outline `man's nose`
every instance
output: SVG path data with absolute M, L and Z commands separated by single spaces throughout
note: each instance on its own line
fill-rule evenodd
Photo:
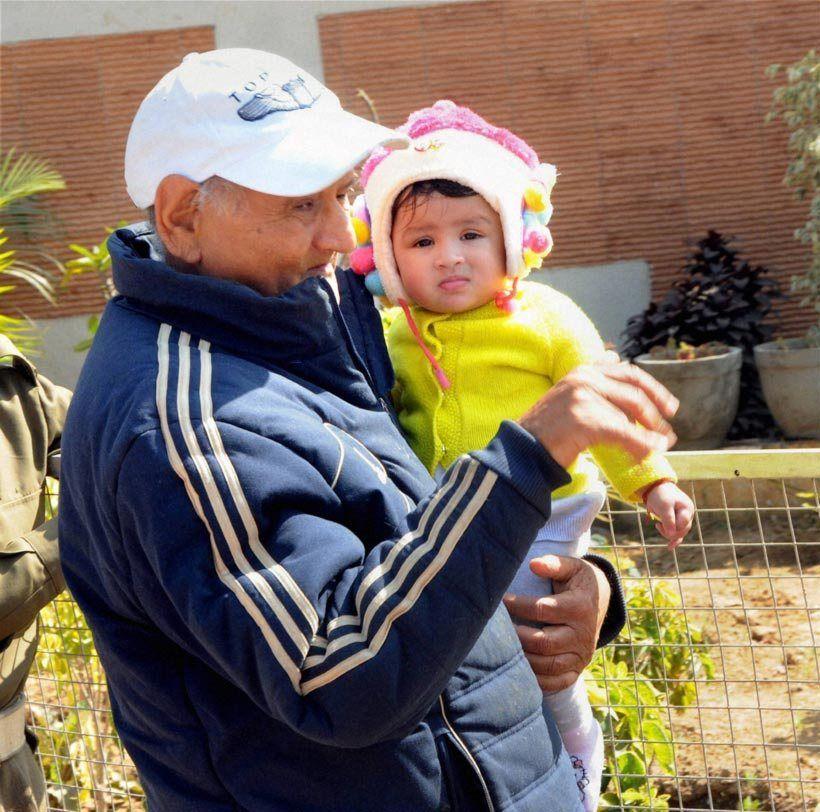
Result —
M 328 213 L 324 219 L 316 240 L 317 247 L 322 250 L 343 253 L 351 253 L 356 247 L 356 238 L 349 215 L 346 207 L 338 206 Z

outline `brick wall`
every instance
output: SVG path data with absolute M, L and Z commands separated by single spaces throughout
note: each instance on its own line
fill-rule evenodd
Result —
M 68 243 L 99 243 L 105 235 L 105 227 L 139 217 L 126 193 L 123 177 L 123 156 L 130 123 L 141 100 L 161 76 L 176 65 L 187 52 L 214 49 L 214 32 L 211 26 L 170 30 L 21 42 L 0 47 L 0 141 L 4 149 L 13 146 L 47 160 L 64 176 L 68 189 L 42 198 L 57 219 L 58 235 L 51 248 L 64 259 L 72 255 L 63 248 Z M 4 311 L 17 306 L 34 318 L 99 312 L 103 301 L 94 278 L 78 277 L 54 309 L 23 285 L 2 300 Z
M 507 0 L 334 14 L 319 19 L 326 82 L 352 111 L 369 114 L 355 90 L 363 87 L 374 100 L 382 122 L 395 127 L 412 110 L 444 97 L 473 107 L 491 121 L 513 128 L 560 170 L 553 227 L 556 247 L 548 262 L 560 267 L 641 258 L 651 263 L 653 297 L 659 299 L 677 277 L 689 246 L 711 227 L 736 238 L 748 261 L 769 266 L 785 283 L 808 262 L 808 251 L 791 237 L 808 212 L 781 184 L 786 165 L 786 132 L 782 124 L 763 125 L 775 84 L 763 76 L 766 65 L 794 62 L 818 42 L 820 7 L 815 0 L 726 0 L 703 2 L 684 0 L 552 0 L 537 3 Z M 776 319 L 784 336 L 801 332 L 814 317 L 791 301 L 780 307 Z

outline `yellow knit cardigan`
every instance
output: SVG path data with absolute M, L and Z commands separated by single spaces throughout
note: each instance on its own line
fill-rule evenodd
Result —
M 449 465 L 462 454 L 483 447 L 495 435 L 503 419 L 517 420 L 560 379 L 577 366 L 600 359 L 605 348 L 592 322 L 570 299 L 546 285 L 526 281 L 519 285 L 517 312 L 510 314 L 501 311 L 493 302 L 460 314 L 438 314 L 415 307 L 411 310 L 422 336 L 453 385 L 443 392 L 401 313 L 390 313 L 385 320 L 387 343 L 396 374 L 394 397 L 400 423 L 413 450 L 430 472 Z M 652 455 L 638 463 L 624 450 L 609 445 L 591 448 L 592 455 L 622 498 L 639 502 L 641 489 L 658 479 L 675 479 L 673 470 L 662 455 Z M 598 479 L 597 469 L 584 454 L 568 468 L 573 481 L 555 492 L 554 499 L 584 492 Z

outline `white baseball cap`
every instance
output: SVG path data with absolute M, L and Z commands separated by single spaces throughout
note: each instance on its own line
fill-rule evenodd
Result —
M 410 140 L 404 135 L 342 110 L 338 97 L 303 70 L 279 55 L 251 49 L 235 48 L 188 54 L 182 63 L 165 75 L 143 100 L 132 123 L 125 151 L 125 177 L 128 194 L 139 209 L 153 205 L 157 188 L 164 177 L 177 173 L 199 183 L 214 175 L 263 193 L 293 197 L 314 194 L 340 179 L 379 146 L 405 147 Z

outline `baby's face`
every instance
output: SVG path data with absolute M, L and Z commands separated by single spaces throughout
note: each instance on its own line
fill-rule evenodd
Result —
M 479 195 L 453 199 L 434 192 L 430 197 L 420 198 L 414 212 L 412 204 L 403 205 L 396 214 L 392 231 L 393 251 L 404 288 L 414 303 L 428 310 L 441 313 L 457 313 L 476 308 L 493 300 L 496 294 L 504 288 L 505 272 L 505 248 L 500 218 L 493 208 Z

